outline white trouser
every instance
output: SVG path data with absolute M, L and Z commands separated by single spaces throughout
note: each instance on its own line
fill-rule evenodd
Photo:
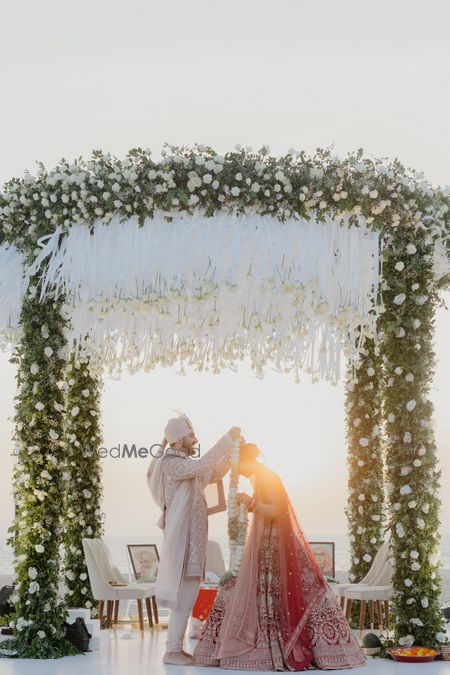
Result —
M 195 603 L 198 594 L 200 583 L 200 577 L 188 577 L 184 576 L 180 585 L 178 606 L 171 610 L 170 614 L 166 644 L 166 652 L 180 652 L 183 648 L 183 643 L 188 621 Z

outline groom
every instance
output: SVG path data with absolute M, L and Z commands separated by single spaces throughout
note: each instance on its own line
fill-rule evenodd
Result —
M 183 642 L 188 620 L 196 600 L 200 583 L 204 579 L 208 529 L 208 512 L 204 490 L 207 484 L 220 480 L 230 468 L 230 451 L 235 440 L 240 438 L 240 427 L 233 427 L 199 460 L 192 459 L 193 447 L 198 441 L 191 422 L 185 414 L 169 420 L 164 430 L 163 449 L 169 443 L 170 447 L 159 457 L 152 460 L 147 473 L 148 483 L 154 500 L 163 511 L 157 525 L 164 531 L 163 542 L 156 583 L 156 599 L 164 606 L 171 608 L 166 645 L 166 652 L 163 658 L 164 664 L 189 665 L 193 663 L 192 656 L 183 650 Z

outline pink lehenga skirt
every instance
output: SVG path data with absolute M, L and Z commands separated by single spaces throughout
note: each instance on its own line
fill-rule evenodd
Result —
M 265 523 L 258 559 L 257 601 L 259 626 L 257 644 L 248 652 L 235 657 L 215 658 L 216 646 L 226 608 L 230 601 L 235 587 L 236 579 L 229 580 L 220 589 L 214 606 L 204 626 L 202 635 L 194 649 L 195 665 L 214 666 L 234 670 L 265 671 L 294 670 L 284 659 L 278 616 L 279 598 L 279 576 L 277 568 L 277 524 Z M 367 661 L 365 654 L 349 627 L 348 623 L 330 586 L 326 584 L 318 600 L 311 608 L 304 628 L 310 641 L 313 654 L 313 661 L 309 667 L 327 670 L 353 668 L 366 665 Z

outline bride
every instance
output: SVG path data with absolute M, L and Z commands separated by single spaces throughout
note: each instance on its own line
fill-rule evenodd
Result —
M 254 497 L 239 493 L 238 497 L 253 515 L 238 576 L 227 579 L 220 587 L 215 604 L 206 622 L 194 652 L 195 665 L 218 666 L 227 669 L 261 671 L 287 670 L 296 671 L 314 667 L 322 669 L 343 669 L 366 665 L 366 656 L 351 631 L 332 590 L 326 581 L 305 538 L 293 506 L 279 476 L 257 460 L 260 452 L 256 445 L 247 442 L 240 447 L 239 473 L 250 479 L 254 492 Z

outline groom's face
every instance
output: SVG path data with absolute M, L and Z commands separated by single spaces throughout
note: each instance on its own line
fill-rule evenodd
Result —
M 191 432 L 191 433 L 185 436 L 182 441 L 182 447 L 183 447 L 188 450 L 191 450 L 198 441 L 198 440 L 194 432 Z

